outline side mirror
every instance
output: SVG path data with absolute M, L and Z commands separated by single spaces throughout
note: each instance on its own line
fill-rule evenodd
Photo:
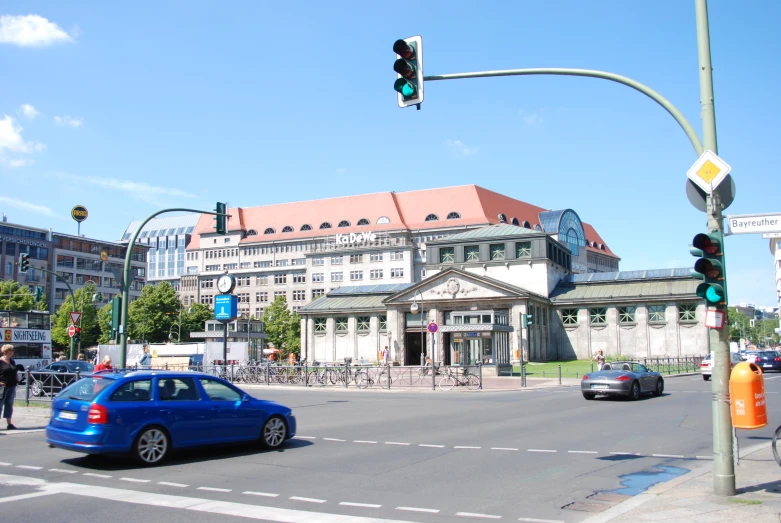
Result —
M 242 402 L 249 402 L 250 400 L 250 396 L 248 394 L 244 393 L 242 396 Z

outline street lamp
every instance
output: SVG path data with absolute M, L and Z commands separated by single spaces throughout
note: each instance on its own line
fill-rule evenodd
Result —
M 181 343 L 181 318 L 183 307 L 180 305 L 179 318 L 178 322 L 174 322 L 171 326 L 169 330 L 168 339 L 173 341 L 173 327 L 175 324 L 178 328 L 177 333 L 176 343 Z M 193 314 L 193 309 L 191 305 L 188 309 L 188 314 Z
M 420 290 L 416 289 L 413 295 L 413 302 L 410 309 L 413 314 L 417 314 L 420 310 L 421 324 L 421 354 L 420 365 L 423 366 L 425 365 L 425 330 L 426 326 L 424 320 L 423 296 Z M 420 307 L 417 302 L 417 296 L 419 293 L 421 301 Z
M 391 330 L 387 330 L 387 340 L 389 352 L 389 358 L 393 358 L 395 362 L 398 358 L 398 356 L 396 353 L 395 356 L 391 356 L 390 353 L 393 349 L 392 340 L 392 332 Z

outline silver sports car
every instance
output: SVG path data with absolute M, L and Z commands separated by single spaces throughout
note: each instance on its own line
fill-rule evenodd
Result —
M 661 396 L 664 390 L 664 381 L 660 373 L 647 369 L 643 364 L 629 361 L 606 362 L 601 371 L 591 372 L 583 376 L 581 386 L 583 397 L 588 400 L 592 400 L 598 395 L 620 395 L 632 400 L 638 400 L 643 393 L 651 393 L 656 396 Z

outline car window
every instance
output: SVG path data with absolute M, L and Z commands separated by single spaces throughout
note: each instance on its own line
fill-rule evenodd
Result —
M 644 365 L 640 364 L 633 364 L 632 367 L 633 372 L 638 373 L 644 373 L 648 372 L 647 368 Z
M 100 378 L 86 378 L 73 382 L 60 393 L 60 396 L 78 400 L 91 401 L 105 388 L 116 381 L 112 379 Z
M 162 401 L 199 401 L 199 396 L 193 378 L 176 378 L 160 377 L 157 381 L 158 398 Z
M 130 381 L 123 384 L 112 394 L 110 400 L 119 402 L 126 401 L 149 401 L 151 398 L 151 379 L 141 380 Z
M 235 390 L 224 384 L 215 380 L 207 379 L 201 379 L 200 382 L 210 400 L 215 401 L 231 401 L 233 402 L 241 400 L 241 394 Z

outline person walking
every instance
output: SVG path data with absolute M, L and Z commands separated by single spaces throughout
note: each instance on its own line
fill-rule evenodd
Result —
M 139 362 L 142 369 L 151 369 L 151 355 L 149 354 L 149 350 L 148 346 L 144 346 L 143 350 L 143 354 Z
M 101 363 L 95 366 L 94 371 L 95 373 L 103 371 L 104 372 L 113 370 L 113 366 L 111 364 L 112 360 L 110 356 L 106 355 L 103 359 Z
M 605 362 L 605 356 L 603 355 L 603 351 L 602 349 L 598 349 L 597 355 L 593 359 L 597 361 L 598 372 L 602 370 Z
M 389 360 L 389 347 L 385 346 L 381 353 L 382 361 L 383 365 L 387 365 Z
M 10 344 L 5 344 L 0 349 L 1 354 L 0 359 L 0 398 L 0 415 L 6 419 L 7 427 L 8 431 L 18 429 L 12 422 L 13 407 L 18 379 L 17 371 L 24 371 L 23 365 L 17 365 L 12 358 L 14 347 Z

